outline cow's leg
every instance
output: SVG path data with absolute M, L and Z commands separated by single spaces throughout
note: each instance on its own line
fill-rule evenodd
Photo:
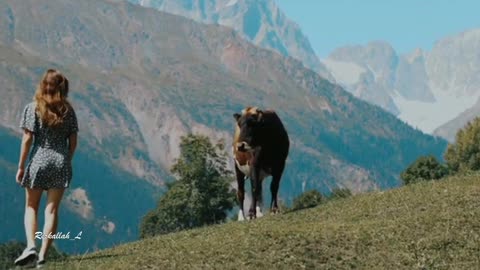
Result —
M 283 162 L 277 166 L 275 166 L 275 168 L 272 172 L 272 179 L 270 188 L 271 192 L 271 204 L 270 209 L 271 207 L 271 212 L 275 214 L 276 213 L 278 212 L 278 207 L 277 198 L 280 181 L 284 170 L 285 164 L 285 162 Z
M 237 182 L 237 198 L 239 205 L 238 221 L 242 221 L 245 220 L 244 209 L 244 202 L 245 190 L 244 186 L 245 182 L 245 174 L 238 169 L 236 165 L 235 166 L 235 170 Z
M 256 218 L 257 204 L 261 199 L 262 189 L 262 185 L 260 177 L 260 169 L 257 163 L 251 169 L 251 176 L 252 196 L 252 201 L 251 206 L 249 211 L 249 215 L 250 219 L 252 219 Z
M 258 218 L 263 217 L 262 209 L 263 205 L 263 185 L 263 180 L 262 173 L 260 173 L 259 176 L 258 180 L 259 192 L 257 199 L 257 202 L 255 210 L 257 219 Z

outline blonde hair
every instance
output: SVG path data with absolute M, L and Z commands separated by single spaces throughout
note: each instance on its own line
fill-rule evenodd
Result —
M 36 110 L 39 115 L 42 122 L 50 126 L 57 126 L 63 123 L 64 119 L 71 107 L 71 105 L 67 99 L 69 88 L 69 83 L 66 77 L 58 71 L 53 69 L 48 69 L 43 76 L 37 87 L 34 97 L 34 101 L 36 102 Z M 47 89 L 46 85 L 48 79 L 55 81 L 53 89 Z

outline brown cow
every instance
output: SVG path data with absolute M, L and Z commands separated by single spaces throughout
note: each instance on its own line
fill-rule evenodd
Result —
M 286 160 L 289 150 L 289 138 L 286 130 L 277 114 L 272 110 L 262 111 L 255 107 L 248 107 L 242 111 L 241 114 L 235 113 L 236 125 L 235 133 L 233 141 L 233 150 L 235 165 L 235 171 L 238 185 L 237 196 L 240 209 L 238 219 L 243 221 L 244 217 L 244 191 L 245 178 L 250 178 L 252 189 L 252 202 L 249 211 L 250 220 L 257 217 L 257 210 L 260 217 L 261 215 L 260 206 L 262 202 L 262 180 L 268 176 L 272 176 L 271 186 L 270 187 L 272 198 L 270 208 L 273 213 L 278 212 L 277 195 L 282 174 L 284 170 Z

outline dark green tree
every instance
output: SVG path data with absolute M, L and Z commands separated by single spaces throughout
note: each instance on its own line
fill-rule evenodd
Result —
M 471 121 L 465 127 L 457 132 L 455 143 L 449 144 L 444 155 L 447 164 L 452 173 L 469 171 L 470 170 L 475 171 L 480 169 L 480 116 Z
M 406 185 L 420 181 L 431 180 L 436 180 L 442 178 L 448 174 L 448 169 L 446 165 L 440 164 L 434 156 L 428 155 L 430 156 L 423 156 L 419 158 L 409 166 L 406 170 L 402 172 L 400 176 L 402 180 Z
M 143 219 L 140 228 L 140 238 L 161 234 L 218 223 L 225 221 L 227 214 L 233 207 L 236 199 L 235 194 L 230 188 L 230 184 L 233 180 L 233 173 L 227 169 L 227 156 L 225 152 L 223 142 L 219 142 L 214 146 L 206 136 L 190 134 L 181 138 L 180 149 L 180 156 L 171 170 L 178 180 L 168 185 L 168 191 L 160 198 L 157 208 L 148 213 Z
M 322 195 L 319 191 L 315 190 L 310 190 L 301 194 L 293 200 L 292 206 L 290 210 L 293 211 L 314 207 L 322 203 L 324 199 Z

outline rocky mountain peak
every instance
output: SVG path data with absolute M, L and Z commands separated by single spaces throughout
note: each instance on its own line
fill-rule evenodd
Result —
M 189 18 L 201 23 L 218 24 L 232 28 L 242 36 L 256 45 L 275 51 L 285 56 L 289 56 L 299 60 L 307 67 L 315 71 L 326 79 L 333 80 L 332 76 L 325 66 L 321 63 L 315 54 L 309 42 L 297 24 L 288 19 L 273 0 L 250 0 L 246 1 L 234 0 L 186 0 L 182 1 L 172 0 L 129 0 L 129 2 L 136 4 Z

